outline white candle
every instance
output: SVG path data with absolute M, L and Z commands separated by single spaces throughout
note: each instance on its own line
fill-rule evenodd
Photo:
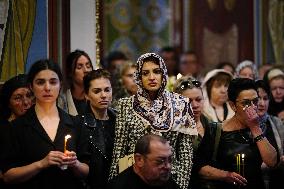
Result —
M 244 161 L 245 157 L 245 154 L 241 154 L 242 162 L 242 176 L 244 176 L 244 171 L 245 165 Z
M 67 142 L 70 137 L 71 139 L 71 134 L 70 136 L 69 134 L 65 136 L 64 143 L 64 153 L 66 153 L 67 147 Z M 61 165 L 60 167 L 62 170 L 66 170 L 68 166 L 66 165 Z

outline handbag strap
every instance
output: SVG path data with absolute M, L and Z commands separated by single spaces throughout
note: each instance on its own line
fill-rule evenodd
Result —
M 219 144 L 220 140 L 221 133 L 222 129 L 222 124 L 218 122 L 214 122 L 214 124 L 216 128 L 215 138 L 214 149 L 212 159 L 214 161 L 216 161 L 216 158 Z

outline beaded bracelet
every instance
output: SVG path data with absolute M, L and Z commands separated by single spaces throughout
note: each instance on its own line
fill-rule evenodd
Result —
M 258 142 L 264 139 L 266 137 L 262 134 L 261 134 L 257 136 L 253 139 L 254 142 Z

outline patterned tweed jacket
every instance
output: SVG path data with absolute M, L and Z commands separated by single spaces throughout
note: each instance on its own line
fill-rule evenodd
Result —
M 190 134 L 186 134 L 176 131 L 171 130 L 164 132 L 160 132 L 154 129 L 147 120 L 134 111 L 133 106 L 133 102 L 134 96 L 130 96 L 132 97 L 123 98 L 119 100 L 117 108 L 118 112 L 116 121 L 115 136 L 115 141 L 113 153 L 113 158 L 110 175 L 110 179 L 114 177 L 118 174 L 118 160 L 126 155 L 134 153 L 135 144 L 139 138 L 146 134 L 150 133 L 157 134 L 161 135 L 168 140 L 173 148 L 173 158 L 172 175 L 177 184 L 182 188 L 187 188 L 189 181 L 191 173 L 192 163 L 193 149 L 192 142 L 194 135 Z M 178 94 L 173 94 L 174 97 Z

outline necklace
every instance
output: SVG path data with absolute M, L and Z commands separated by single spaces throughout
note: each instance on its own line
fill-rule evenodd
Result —
M 228 115 L 228 109 L 226 103 L 224 103 L 223 106 L 223 112 L 224 116 L 223 120 L 220 120 L 217 113 L 215 106 L 212 105 L 214 112 L 218 121 L 219 122 L 223 122 L 225 119 L 226 121 L 226 119 Z
M 248 143 L 252 140 L 252 136 L 250 131 L 247 131 L 247 129 L 241 129 L 239 130 L 238 131 L 239 136 L 240 135 L 244 142 L 245 141 L 247 143 Z

